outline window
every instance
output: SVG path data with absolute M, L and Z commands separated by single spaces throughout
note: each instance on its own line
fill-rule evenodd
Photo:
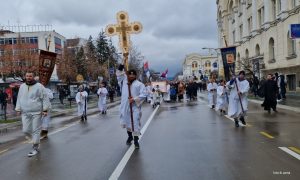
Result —
M 240 54 L 241 53 L 238 53 L 237 58 L 237 65 L 238 69 L 241 69 Z
M 290 37 L 290 33 L 288 32 L 287 38 L 287 42 L 288 56 L 291 56 L 296 55 L 296 41 L 295 39 L 291 39 Z
M 259 9 L 258 12 L 258 25 L 261 26 L 262 26 L 262 25 L 264 22 L 264 7 L 263 7 Z
M 29 40 L 30 43 L 33 44 L 37 44 L 38 42 L 38 38 L 36 37 L 30 37 Z
M 249 50 L 247 48 L 245 51 L 245 58 L 248 59 L 249 57 Z
M 281 0 L 278 0 L 277 5 L 278 6 L 277 9 L 277 14 L 279 14 L 281 12 L 282 8 L 281 4 Z
M 276 0 L 271 0 L 271 6 L 272 16 L 272 20 L 276 20 Z
M 2 49 L 0 49 L 0 56 L 4 56 L 4 52 L 6 52 Z
M 252 16 L 248 18 L 248 29 L 249 35 L 251 33 L 252 29 Z
M 192 64 L 192 68 L 194 69 L 198 67 L 198 63 L 194 61 Z
M 232 32 L 232 38 L 234 44 L 236 41 L 235 35 L 235 31 Z
M 291 4 L 292 2 L 291 7 L 294 8 L 296 7 L 296 0 L 292 0 Z
M 256 56 L 259 56 L 260 54 L 260 47 L 257 43 L 255 50 Z
M 270 38 L 269 43 L 269 59 L 273 61 L 274 59 L 275 61 L 275 46 L 274 39 L 272 38 Z
M 2 38 L 0 38 L 0 45 L 4 45 L 5 44 L 5 40 Z
M 62 43 L 61 44 L 61 39 L 57 37 L 54 37 L 55 45 L 61 45 Z
M 243 25 L 242 23 L 239 27 L 240 37 L 241 40 L 243 37 Z

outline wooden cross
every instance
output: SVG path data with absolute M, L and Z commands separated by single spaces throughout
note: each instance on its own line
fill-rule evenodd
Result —
M 135 22 L 129 23 L 129 17 L 127 12 L 121 11 L 117 13 L 117 20 L 118 24 L 111 24 L 106 27 L 106 34 L 109 36 L 119 35 L 119 45 L 122 50 L 124 57 L 124 64 L 127 68 L 128 71 L 128 58 L 129 50 L 131 45 L 130 40 L 130 34 L 137 34 L 141 32 L 142 30 L 142 24 L 139 22 Z

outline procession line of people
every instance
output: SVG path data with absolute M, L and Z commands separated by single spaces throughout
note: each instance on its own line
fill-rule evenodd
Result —
M 245 71 L 240 71 L 238 77 L 233 76 L 231 80 L 226 83 L 224 80 L 221 80 L 218 86 L 215 82 L 215 80 L 211 80 L 209 84 L 207 85 L 209 106 L 213 109 L 220 111 L 221 115 L 225 115 L 228 108 L 227 113 L 229 117 L 234 119 L 235 125 L 237 127 L 239 127 L 239 120 L 244 125 L 246 125 L 245 117 L 248 110 L 248 99 L 247 95 L 250 88 L 249 83 L 245 78 Z

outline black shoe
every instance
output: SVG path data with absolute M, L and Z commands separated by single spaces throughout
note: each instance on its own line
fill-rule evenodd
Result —
M 87 116 L 85 114 L 84 118 L 86 122 L 87 120 Z
M 132 141 L 133 141 L 133 137 L 131 136 L 130 138 L 129 136 L 126 142 L 126 145 L 131 145 Z
M 81 116 L 81 122 L 85 121 L 84 120 L 84 116 Z
M 140 148 L 139 141 L 138 143 L 139 137 L 138 136 L 134 136 L 134 141 L 135 149 L 139 149 Z
M 126 142 L 127 145 L 131 145 L 131 143 L 133 140 L 132 132 L 128 131 L 127 130 L 128 138 Z
M 241 121 L 243 125 L 247 125 L 246 124 L 245 120 L 243 116 L 240 117 L 240 121 Z
M 104 111 L 102 111 L 101 114 L 104 114 Z
M 239 123 L 237 119 L 233 120 L 235 121 L 235 127 L 239 127 Z
M 215 107 L 215 105 L 212 105 L 212 109 L 216 108 Z
M 48 135 L 48 131 L 47 130 L 43 130 L 41 131 L 41 135 L 40 139 L 44 139 L 48 138 L 47 133 Z

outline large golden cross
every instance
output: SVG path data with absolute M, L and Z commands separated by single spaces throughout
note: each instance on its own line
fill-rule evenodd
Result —
M 127 68 L 128 71 L 128 55 L 131 44 L 130 41 L 130 34 L 137 34 L 141 32 L 142 30 L 142 24 L 139 22 L 135 22 L 129 23 L 129 17 L 127 12 L 121 11 L 117 13 L 117 20 L 118 24 L 111 24 L 106 27 L 106 34 L 109 36 L 119 35 L 119 45 L 122 50 L 124 57 L 124 64 Z

